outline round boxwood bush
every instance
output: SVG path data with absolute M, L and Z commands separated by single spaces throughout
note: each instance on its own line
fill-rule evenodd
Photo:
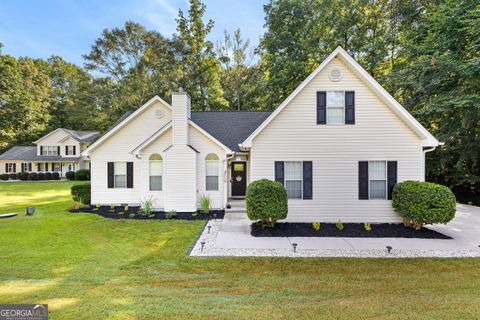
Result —
M 7 174 L 1 174 L 0 177 L 1 180 L 5 180 L 5 181 L 9 179 L 9 175 Z
M 17 180 L 17 174 L 15 173 L 11 173 L 10 175 L 9 173 L 9 178 L 13 180 Z
M 75 180 L 75 172 L 73 171 L 69 171 L 65 173 L 65 177 L 69 180 Z
M 45 180 L 45 173 L 41 172 L 37 174 L 37 180 Z
M 84 169 L 82 169 L 75 172 L 75 180 L 84 181 L 90 180 L 90 170 Z
M 26 172 L 21 172 L 17 174 L 17 177 L 18 179 L 23 181 L 28 180 L 28 173 Z
M 432 183 L 416 181 L 405 181 L 396 184 L 393 190 L 392 199 L 392 205 L 397 213 L 402 215 L 405 225 L 419 230 L 424 224 L 441 223 L 446 223 L 450 221 L 454 218 L 456 210 L 456 199 L 452 191 L 448 188 L 444 186 Z
M 86 183 L 88 184 L 83 184 L 75 185 L 71 187 L 71 193 L 74 201 L 83 203 L 84 204 L 90 204 L 91 196 L 91 188 L 90 184 Z
M 287 217 L 288 209 L 288 202 L 286 190 L 281 183 L 266 179 L 262 179 L 250 183 L 246 192 L 246 208 L 249 219 L 254 220 L 260 220 L 263 227 L 273 227 L 277 220 L 284 219 Z
M 28 179 L 29 180 L 37 180 L 38 176 L 37 178 L 37 173 L 33 172 L 31 172 L 30 174 L 29 172 Z
M 60 174 L 57 172 L 52 172 L 51 176 L 52 180 L 60 180 Z

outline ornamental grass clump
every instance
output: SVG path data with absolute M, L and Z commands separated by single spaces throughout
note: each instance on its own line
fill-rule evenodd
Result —
M 449 222 L 455 217 L 456 207 L 456 200 L 455 196 L 451 190 L 445 186 L 428 182 L 412 181 L 405 181 L 396 184 L 393 190 L 392 199 L 392 206 L 403 218 L 405 226 L 411 227 L 417 230 L 421 229 L 426 224 L 440 223 L 444 224 Z
M 209 195 L 202 195 L 199 199 L 199 204 L 201 209 L 204 214 L 209 214 L 209 213 L 211 202 Z
M 250 183 L 246 192 L 246 204 L 247 214 L 250 220 L 259 221 L 263 227 L 267 227 L 269 228 L 273 227 L 278 220 L 285 219 L 288 213 L 288 202 L 286 190 L 281 183 L 266 179 L 262 179 Z

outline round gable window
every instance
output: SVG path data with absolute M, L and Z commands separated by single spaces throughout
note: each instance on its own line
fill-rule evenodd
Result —
M 342 78 L 342 72 L 338 69 L 332 69 L 329 74 L 329 79 L 334 82 L 337 82 L 341 80 Z
M 164 114 L 163 110 L 159 109 L 158 108 L 155 112 L 155 117 L 159 119 L 163 118 Z

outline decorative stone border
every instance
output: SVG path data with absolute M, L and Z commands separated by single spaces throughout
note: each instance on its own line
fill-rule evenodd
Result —
M 271 249 L 217 248 L 213 247 L 221 225 L 222 220 L 209 220 L 189 254 L 191 256 L 201 257 L 226 256 L 244 257 L 251 256 L 276 257 L 344 257 L 367 258 L 405 258 L 428 257 L 458 258 L 463 257 L 480 257 L 480 248 L 477 250 L 414 250 L 392 249 L 390 253 L 385 250 L 372 249 L 364 250 L 323 249 L 314 250 L 298 249 L 294 254 L 293 249 Z M 202 250 L 202 242 L 204 243 Z

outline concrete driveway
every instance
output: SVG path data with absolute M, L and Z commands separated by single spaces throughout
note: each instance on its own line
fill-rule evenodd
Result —
M 210 233 L 205 229 L 190 255 L 209 256 L 301 256 L 309 257 L 320 256 L 377 257 L 465 257 L 480 256 L 480 207 L 458 204 L 456 218 L 446 225 L 427 226 L 429 228 L 450 236 L 454 239 L 447 240 L 433 239 L 385 238 L 371 238 L 293 237 L 276 238 L 252 237 L 250 233 L 251 222 L 244 212 L 228 212 L 223 220 L 209 222 L 210 227 Z M 390 246 L 394 248 L 391 253 L 387 253 L 386 246 Z M 292 243 L 297 243 L 297 251 L 293 252 Z M 201 251 L 201 241 L 204 241 L 204 247 Z

